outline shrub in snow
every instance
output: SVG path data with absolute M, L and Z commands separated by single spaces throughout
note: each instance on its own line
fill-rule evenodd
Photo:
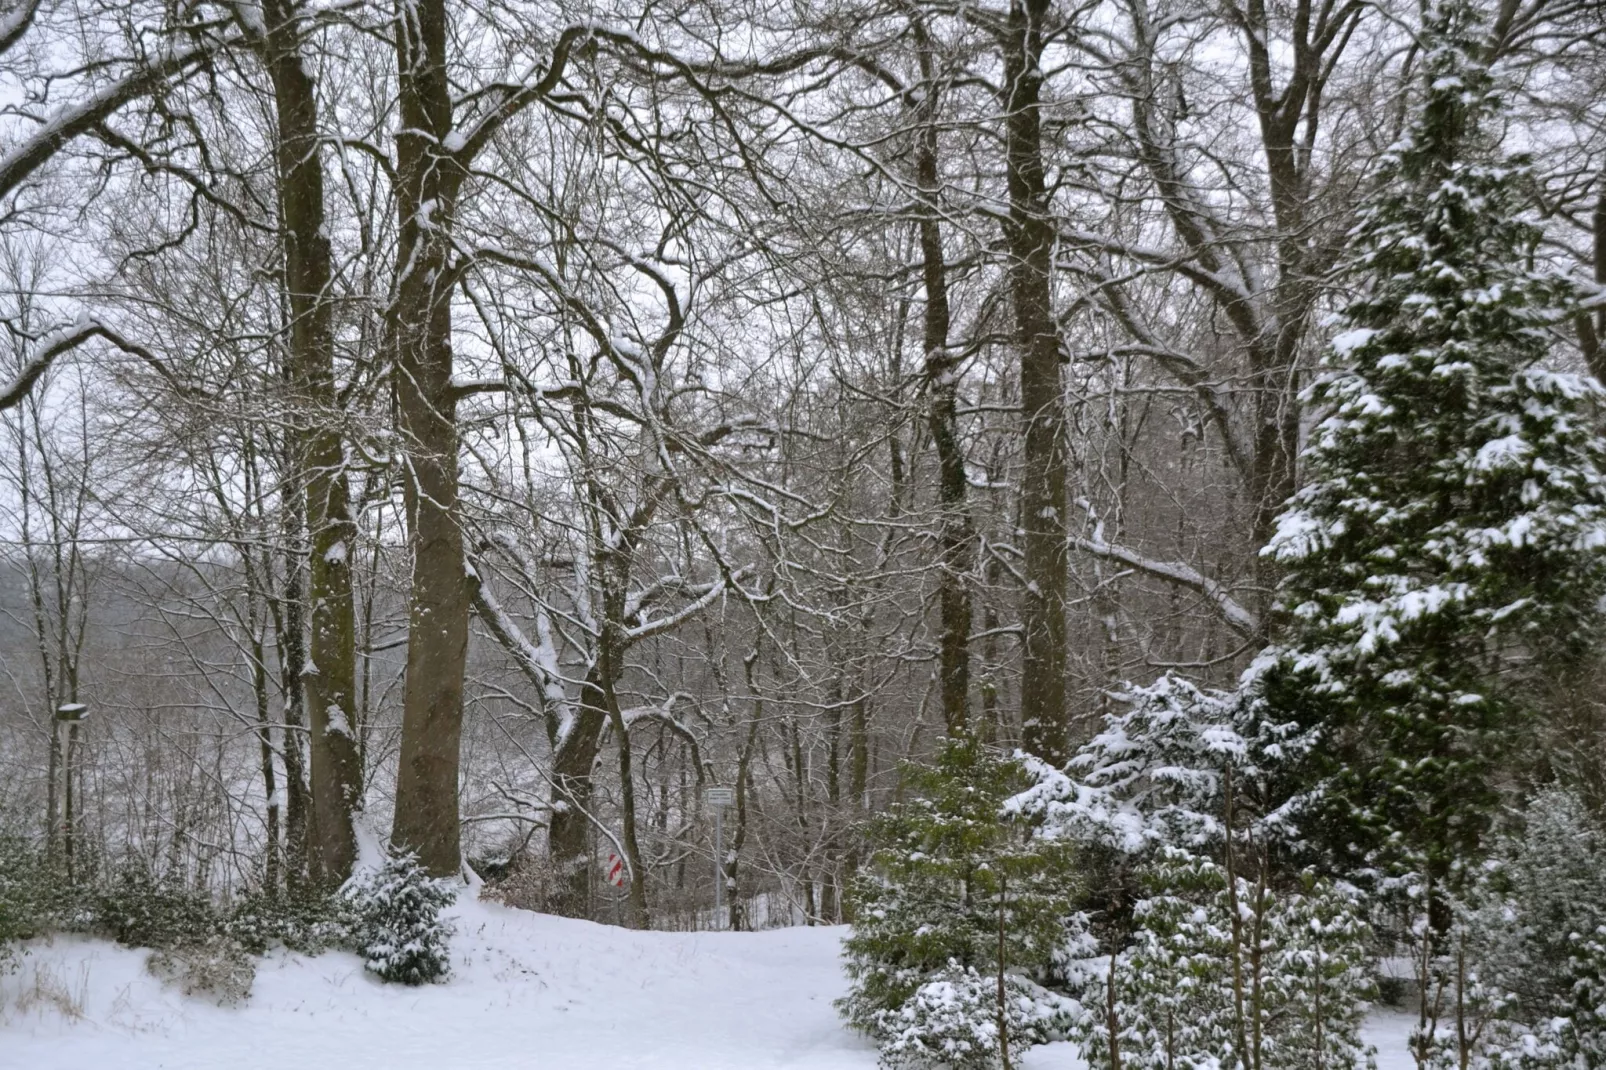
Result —
M 998 976 L 953 964 L 925 981 L 897 1009 L 878 1012 L 875 1032 L 880 1038 L 881 1064 L 888 1067 L 951 1067 L 960 1070 L 987 1070 L 1002 1064 L 1002 1036 L 1014 1051 L 1064 1035 L 1081 1012 L 1079 1005 L 1016 974 L 1004 974 L 1001 997 Z
M 1042 834 L 1139 858 L 1164 846 L 1218 851 L 1230 834 L 1237 843 L 1286 840 L 1291 830 L 1287 770 L 1306 756 L 1316 736 L 1289 719 L 1278 719 L 1259 695 L 1258 673 L 1265 667 L 1258 661 L 1235 691 L 1207 690 L 1169 673 L 1146 687 L 1128 687 L 1123 711 L 1106 716 L 1104 730 L 1079 749 L 1064 772 L 1032 759 L 1025 762 L 1034 784 L 1005 803 L 1009 811 L 1034 820 Z
M 1146 897 L 1136 902 L 1131 935 L 1119 953 L 1067 962 L 1066 976 L 1089 1015 L 1079 1022 L 1078 1034 L 1093 1065 L 1111 1065 L 1112 1038 L 1122 1066 L 1136 1070 L 1205 1070 L 1240 1065 L 1249 1070 L 1305 1070 L 1316 1066 L 1347 1070 L 1372 1065 L 1373 1053 L 1359 1039 L 1371 995 L 1369 932 L 1359 897 L 1351 889 L 1307 877 L 1292 887 L 1274 887 L 1263 880 L 1231 879 L 1222 865 L 1180 849 L 1167 848 L 1142 872 Z
M 129 863 L 120 868 L 109 881 L 91 892 L 92 908 L 96 926 L 127 946 L 161 948 L 200 943 L 220 932 L 221 920 L 210 897 L 205 893 L 185 888 L 173 880 L 159 879 L 140 863 Z
M 0 835 L 0 958 L 4 958 L 4 946 L 9 942 L 57 931 L 97 931 L 97 890 L 94 886 L 66 881 L 58 866 L 53 866 L 40 846 L 28 838 Z
M 1057 836 L 1118 860 L 1123 882 L 1110 897 L 1135 902 L 1129 917 L 1114 913 L 1099 918 L 1103 944 L 1068 949 L 1062 969 L 1065 984 L 1088 1011 L 1076 1030 L 1094 1065 L 1113 1065 L 1113 1047 L 1121 1065 L 1139 1070 L 1203 1070 L 1236 1065 L 1252 1070 L 1361 1067 L 1371 1058 L 1358 1034 L 1372 991 L 1366 907 L 1357 889 L 1291 870 L 1285 860 L 1294 837 L 1288 772 L 1308 755 L 1311 733 L 1279 719 L 1258 695 L 1258 666 L 1235 692 L 1207 691 L 1172 676 L 1127 692 L 1128 709 L 1106 718 L 1105 729 L 1074 756 L 1066 773 L 1035 763 L 1036 785 L 1007 801 L 1008 810 L 1038 817 L 1040 834 Z
M 363 958 L 367 970 L 388 982 L 419 985 L 444 977 L 449 969 L 449 939 L 452 928 L 440 918 L 441 911 L 455 899 L 456 886 L 453 880 L 431 878 L 411 854 L 388 859 L 380 869 L 355 874 L 342 889 L 341 896 L 348 915 L 349 939 L 354 950 Z
M 54 919 L 62 904 L 41 855 L 30 842 L 18 837 L 0 836 L 0 971 L 13 959 L 15 943 L 54 927 Z
M 913 799 L 897 805 L 871 821 L 866 832 L 873 851 L 867 867 L 850 888 L 854 927 L 844 946 L 851 991 L 837 1006 L 850 1024 L 900 1052 L 940 1061 L 961 1056 L 952 1021 L 935 1016 L 937 989 L 918 995 L 927 984 L 975 975 L 993 979 L 992 1002 L 997 1007 L 996 979 L 1002 973 L 1018 991 L 1034 976 L 1046 976 L 1065 941 L 1075 888 L 1068 845 L 1031 838 L 1028 823 L 1003 817 L 1003 801 L 1028 786 L 1024 766 L 969 739 L 944 740 L 933 766 L 906 765 L 903 776 Z M 927 1025 L 940 1029 L 928 1045 L 916 1040 Z M 982 1000 L 981 988 L 961 988 Z M 1021 1046 L 1034 1042 L 1030 1032 L 1019 1039 Z
M 220 935 L 199 942 L 153 952 L 146 962 L 146 970 L 166 983 L 178 986 L 186 996 L 207 996 L 223 1006 L 243 1003 L 249 996 L 255 973 L 255 958 L 237 942 Z
M 1452 902 L 1454 921 L 1446 933 L 1434 935 L 1422 915 L 1417 917 L 1419 969 L 1429 977 L 1428 1019 L 1414 1041 L 1428 1066 L 1446 1067 L 1572 1068 L 1606 1066 L 1606 838 L 1574 795 L 1554 789 L 1540 793 L 1528 806 L 1518 827 L 1505 831 L 1494 844 L 1490 858 L 1469 880 L 1466 892 Z
M 259 955 L 276 944 L 294 951 L 314 954 L 343 943 L 346 935 L 341 916 L 341 904 L 331 897 L 310 890 L 273 894 L 258 890 L 236 903 L 222 927 L 223 933 L 249 951 Z

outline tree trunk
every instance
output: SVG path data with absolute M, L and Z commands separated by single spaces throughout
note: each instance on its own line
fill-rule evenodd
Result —
M 613 683 L 619 675 L 618 666 L 621 659 L 621 650 L 611 622 L 605 622 L 599 644 L 599 661 L 607 714 L 617 740 L 619 763 L 623 845 L 630 871 L 628 902 L 630 927 L 645 930 L 649 925 L 646 891 L 646 870 L 639 844 L 637 830 L 631 744 L 628 726 L 624 720 Z
M 967 502 L 968 484 L 957 419 L 958 361 L 948 344 L 951 318 L 947 288 L 947 271 L 940 227 L 937 92 L 932 77 L 932 62 L 923 27 L 917 27 L 925 92 L 922 100 L 923 122 L 916 141 L 916 177 L 920 201 L 919 232 L 925 300 L 922 337 L 929 403 L 928 423 L 938 460 L 940 657 L 939 668 L 945 727 L 950 738 L 968 732 L 969 640 L 972 612 L 967 580 L 972 564 L 973 536 Z
M 461 865 L 458 784 L 470 599 L 459 514 L 458 431 L 452 382 L 450 234 L 463 169 L 445 147 L 452 128 L 452 99 L 445 58 L 447 25 L 445 0 L 418 0 L 397 3 L 396 38 L 400 124 L 397 136 L 398 274 L 391 324 L 398 415 L 406 451 L 404 498 L 413 559 L 402 734 L 392 844 L 398 850 L 415 852 L 424 868 L 438 876 L 457 874 Z
M 1008 19 L 1005 53 L 1007 183 L 1011 210 L 1005 230 L 1010 263 L 1009 276 L 1020 355 L 1020 395 L 1025 429 L 1021 479 L 1024 529 L 1023 670 L 1021 695 L 1023 743 L 1028 751 L 1057 766 L 1068 758 L 1069 736 L 1065 701 L 1067 556 L 1066 525 L 1067 493 L 1066 421 L 1062 402 L 1058 337 L 1052 311 L 1051 273 L 1055 231 L 1048 214 L 1039 111 L 1043 20 L 1049 8 L 1048 0 L 1012 0 Z
M 280 805 L 271 734 L 271 720 L 265 644 L 254 630 L 250 640 L 253 694 L 255 699 L 260 769 L 266 801 L 265 812 L 265 864 L 263 886 L 269 896 L 277 896 L 280 885 Z M 254 610 L 250 623 L 254 629 L 257 623 Z
M 1590 373 L 1602 382 L 1606 382 L 1606 303 L 1598 304 L 1592 318 L 1587 311 L 1579 313 L 1577 322 L 1580 344 Z M 1593 242 L 1593 279 L 1601 291 L 1606 291 L 1606 168 L 1597 177 L 1597 199 L 1592 214 Z
M 763 699 L 752 691 L 751 663 L 749 663 L 749 688 L 753 698 L 753 709 L 744 743 L 739 755 L 735 791 L 736 822 L 732 841 L 728 852 L 729 862 L 724 870 L 729 927 L 730 931 L 740 931 L 747 927 L 745 905 L 739 895 L 738 870 L 749 827 L 749 803 L 755 797 L 752 780 L 751 759 L 757 740 L 758 728 L 763 716 Z
M 282 738 L 286 793 L 284 871 L 287 886 L 293 890 L 301 886 L 306 875 L 309 820 L 306 767 L 302 749 L 305 720 L 305 650 L 304 609 L 299 552 L 304 514 L 300 507 L 300 485 L 293 467 L 289 478 L 280 490 L 283 513 L 285 582 L 281 594 L 270 606 L 274 619 L 279 658 L 280 688 L 284 704 Z
M 309 553 L 310 667 L 304 678 L 310 726 L 311 817 L 308 846 L 309 875 L 320 887 L 337 885 L 349 876 L 357 854 L 353 815 L 361 807 L 362 773 L 354 736 L 356 660 L 354 610 L 350 562 L 355 540 L 336 391 L 329 288 L 332 276 L 331 249 L 325 228 L 323 174 L 319 152 L 316 89 L 307 69 L 294 13 L 285 0 L 267 0 L 262 9 L 266 21 L 265 58 L 274 85 L 278 135 L 276 150 L 285 263 L 284 276 L 290 315 L 290 370 L 294 403 L 292 460 L 300 477 Z
M 1001 875 L 997 919 L 996 970 L 996 1008 L 1002 1070 L 1011 1070 L 1012 1066 L 1009 1048 L 1006 977 L 1008 962 L 1006 951 L 1006 932 L 1007 878 Z
M 67 885 L 74 885 L 76 878 L 75 866 L 78 838 L 77 794 L 75 790 L 75 774 L 79 759 L 79 721 L 68 722 L 63 772 L 64 782 L 63 850 Z
M 47 760 L 46 854 L 47 866 L 53 869 L 59 840 L 61 742 L 54 708 L 47 710 L 47 723 L 49 727 L 49 744 Z
M 587 815 L 592 793 L 592 774 L 607 713 L 600 664 L 596 664 L 582 684 L 573 722 L 565 735 L 555 742 L 552 777 L 554 801 L 563 803 L 563 809 L 553 811 L 548 832 L 548 861 L 557 891 L 548 897 L 546 909 L 553 913 L 575 917 L 584 917 L 591 877 L 588 866 L 590 821 Z

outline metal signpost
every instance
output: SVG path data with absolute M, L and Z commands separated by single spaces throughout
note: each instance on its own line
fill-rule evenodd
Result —
M 734 804 L 735 794 L 733 788 L 721 787 L 707 787 L 705 791 L 704 798 L 706 805 L 713 810 L 714 824 L 713 842 L 715 867 L 713 928 L 718 929 L 722 927 L 725 874 L 722 838 L 724 807 Z
M 65 703 L 57 707 L 53 729 L 57 732 L 52 747 L 59 747 L 59 729 L 64 723 L 67 727 L 65 754 L 63 763 L 64 797 L 64 810 L 62 830 L 65 867 L 68 882 L 74 879 L 77 816 L 75 812 L 74 772 L 76 767 L 80 725 L 84 722 L 88 707 L 81 703 Z

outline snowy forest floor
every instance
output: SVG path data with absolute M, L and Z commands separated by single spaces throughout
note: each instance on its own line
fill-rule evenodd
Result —
M 679 933 L 637 932 L 466 901 L 456 907 L 453 974 L 448 983 L 415 989 L 381 984 L 366 975 L 354 955 L 330 953 L 310 958 L 276 951 L 260 961 L 251 997 L 242 1007 L 224 1008 L 165 987 L 143 967 L 149 953 L 95 940 L 64 938 L 33 944 L 18 970 L 0 979 L 0 1068 L 7 1070 L 396 1070 L 525 1070 L 759 1070 L 775 1066 L 803 1070 L 874 1070 L 873 1046 L 843 1028 L 831 1004 L 845 988 L 837 956 L 844 928 L 795 928 L 756 933 Z M 1371 1020 L 1371 1040 L 1379 1049 L 1379 1070 L 1407 1070 L 1405 1017 L 1381 1012 Z M 1035 1049 L 1018 1062 L 1021 1070 L 1075 1070 L 1083 1065 L 1070 1044 Z

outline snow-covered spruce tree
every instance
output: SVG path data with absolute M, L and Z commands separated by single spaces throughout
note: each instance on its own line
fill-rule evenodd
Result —
M 1359 1033 L 1372 990 L 1365 908 L 1355 888 L 1290 870 L 1284 843 L 1291 830 L 1281 769 L 1303 757 L 1311 735 L 1273 717 L 1256 692 L 1256 669 L 1235 692 L 1207 691 L 1172 675 L 1127 693 L 1128 710 L 1108 717 L 1105 729 L 1073 758 L 1068 774 L 1034 763 L 1037 785 L 1009 801 L 1007 809 L 1039 818 L 1041 834 L 1072 839 L 1085 854 L 1097 851 L 1125 855 L 1136 874 L 1130 918 L 1102 918 L 1103 949 L 1071 949 L 1061 975 L 1087 1012 L 1074 1023 L 1093 1067 L 1165 1070 L 1241 1065 L 1251 1070 L 1362 1067 L 1372 1058 Z
M 1082 960 L 1066 971 L 1089 1014 L 1079 1020 L 1079 1033 L 1091 1066 L 1148 1070 L 1242 1066 L 1254 1070 L 1310 1070 L 1315 1067 L 1349 1070 L 1373 1065 L 1374 1054 L 1359 1037 L 1371 990 L 1371 940 L 1362 902 L 1354 888 L 1304 876 L 1293 888 L 1239 877 L 1232 888 L 1223 865 L 1181 849 L 1165 847 L 1141 871 L 1144 898 L 1137 901 L 1130 940 L 1118 953 Z
M 1554 328 L 1570 316 L 1576 295 L 1567 279 L 1531 266 L 1539 232 L 1522 217 L 1531 200 L 1526 162 L 1499 150 L 1501 95 L 1486 64 L 1480 18 L 1466 0 L 1445 0 L 1432 8 L 1424 35 L 1422 91 L 1407 132 L 1386 157 L 1379 194 L 1352 237 L 1354 297 L 1305 401 L 1321 415 L 1302 456 L 1303 481 L 1266 549 L 1286 570 L 1280 597 L 1286 635 L 1278 667 L 1265 676 L 1265 693 L 1275 707 L 1323 732 L 1313 793 L 1323 818 L 1309 827 L 1335 850 L 1339 867 L 1377 865 L 1425 873 L 1433 901 L 1456 861 L 1474 856 L 1496 810 L 1497 776 L 1528 710 L 1524 683 L 1576 654 L 1595 631 L 1606 576 L 1606 450 L 1588 412 L 1601 393 L 1594 380 L 1547 369 Z M 1448 922 L 1443 906 L 1433 908 L 1435 927 Z
M 1495 836 L 1488 861 L 1473 875 L 1464 894 L 1452 901 L 1454 920 L 1442 943 L 1448 964 L 1444 998 L 1436 1002 L 1418 1043 L 1426 1065 L 1448 1069 L 1466 1066 L 1561 1070 L 1606 1065 L 1606 866 L 1606 837 L 1573 794 L 1550 788 L 1533 798 L 1518 823 Z
M 412 853 L 389 858 L 378 870 L 359 871 L 347 881 L 340 894 L 348 915 L 347 925 L 352 947 L 364 960 L 365 969 L 388 982 L 419 985 L 444 977 L 449 971 L 449 939 L 453 929 L 439 917 L 443 909 L 454 901 L 456 889 L 454 880 L 431 878 Z
M 1129 687 L 1123 695 L 1125 710 L 1106 716 L 1104 729 L 1077 752 L 1064 772 L 1030 758 L 1024 761 L 1034 785 L 1008 801 L 1008 810 L 1039 822 L 1042 833 L 1137 856 L 1167 845 L 1191 849 L 1218 848 L 1230 834 L 1240 842 L 1247 834 L 1263 845 L 1286 834 L 1290 826 L 1282 768 L 1303 759 L 1315 735 L 1291 720 L 1277 721 L 1256 693 L 1258 662 L 1235 691 L 1203 689 L 1171 673 L 1145 687 Z
M 1028 822 L 1003 817 L 1003 803 L 1030 783 L 1022 765 L 969 738 L 944 740 L 932 766 L 905 765 L 905 783 L 913 798 L 875 817 L 868 826 L 869 866 L 853 883 L 854 929 L 845 942 L 845 964 L 852 986 L 837 1006 L 849 1023 L 879 1041 L 884 1064 L 988 1068 L 1005 1063 L 1007 1052 L 1045 1041 L 1075 1013 L 1074 1005 L 1039 986 L 1066 942 L 1075 886 L 1068 844 L 1032 838 Z

